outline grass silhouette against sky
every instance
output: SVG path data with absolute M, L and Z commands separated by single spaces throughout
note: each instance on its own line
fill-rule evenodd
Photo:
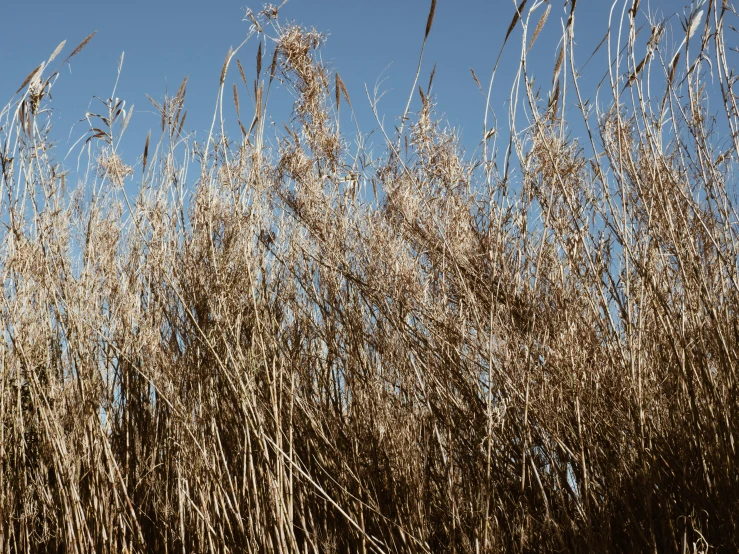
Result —
M 140 156 L 147 129 L 158 127 L 159 117 L 145 95 L 160 101 L 167 89 L 173 94 L 184 77 L 188 76 L 187 127 L 202 140 L 210 126 L 222 62 L 229 48 L 237 46 L 247 34 L 250 23 L 243 20 L 246 9 L 261 10 L 262 4 L 227 1 L 209 3 L 157 0 L 120 3 L 85 0 L 62 2 L 43 0 L 36 2 L 12 2 L 3 7 L 3 26 L 0 35 L 0 64 L 3 68 L 0 95 L 7 102 L 32 69 L 47 58 L 61 40 L 67 40 L 67 52 L 93 31 L 98 32 L 83 53 L 71 61 L 71 72 L 65 67 L 54 91 L 55 122 L 64 147 L 72 123 L 83 118 L 88 105 L 93 112 L 99 105 L 89 103 L 93 94 L 106 99 L 114 86 L 120 54 L 126 53 L 116 95 L 135 107 L 135 113 L 122 144 L 124 153 Z M 281 9 L 282 24 L 291 21 L 328 35 L 322 54 L 325 61 L 340 73 L 353 102 L 362 132 L 368 133 L 377 126 L 366 99 L 365 83 L 372 94 L 376 83 L 385 94 L 379 108 L 389 129 L 397 125 L 412 85 L 429 7 L 429 1 L 290 0 Z M 434 86 L 438 114 L 461 131 L 463 143 L 471 152 L 480 142 L 485 101 L 470 73 L 472 67 L 485 90 L 515 9 L 514 2 L 476 0 L 462 3 L 439 1 L 432 34 L 429 38 L 419 83 L 426 83 L 436 63 Z M 560 0 L 553 2 L 547 26 L 529 56 L 533 72 L 549 76 L 556 60 L 556 42 L 569 10 Z M 610 5 L 599 2 L 584 2 L 578 8 L 578 53 L 592 52 L 604 36 Z M 517 68 L 517 53 L 520 49 L 520 33 L 513 33 L 504 54 L 490 102 L 502 127 L 506 127 L 509 86 Z M 257 41 L 251 41 L 238 54 L 247 71 L 253 72 Z M 601 79 L 604 64 L 596 59 L 589 64 L 594 78 Z M 73 131 L 69 146 L 87 130 L 84 122 Z M 419 95 L 413 94 L 412 112 L 420 107 Z M 234 66 L 227 84 L 240 80 Z M 284 105 L 283 113 L 289 116 L 289 103 Z M 659 8 L 659 3 L 650 3 L 650 9 Z M 605 47 L 598 54 L 604 59 Z

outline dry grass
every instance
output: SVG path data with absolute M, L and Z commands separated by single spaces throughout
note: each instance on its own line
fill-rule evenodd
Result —
M 161 104 L 161 138 L 147 139 L 142 159 L 124 162 L 116 147 L 130 115 L 116 97 L 106 101 L 85 142 L 92 161 L 80 186 L 71 187 L 50 143 L 49 92 L 57 77 L 45 66 L 32 72 L 18 96 L 0 112 L 0 267 L 3 285 L 0 354 L 0 552 L 679 552 L 736 551 L 739 547 L 739 480 L 735 434 L 739 426 L 738 226 L 734 185 L 739 117 L 725 35 L 735 12 L 729 3 L 711 2 L 684 14 L 682 26 L 652 21 L 647 46 L 637 32 L 645 17 L 635 3 L 616 3 L 607 40 L 610 63 L 597 100 L 584 101 L 576 70 L 586 57 L 574 49 L 575 2 L 571 3 L 549 96 L 537 96 L 525 57 L 542 46 L 549 5 L 539 0 L 519 5 L 506 41 L 521 29 L 521 68 L 511 89 L 509 126 L 502 134 L 485 123 L 480 158 L 462 158 L 455 133 L 435 122 L 431 91 L 421 91 L 421 106 L 400 136 L 386 136 L 386 154 L 369 164 L 369 152 L 352 153 L 336 125 L 344 83 L 319 62 L 320 34 L 278 23 L 277 7 L 252 15 L 251 41 L 259 40 L 256 81 L 248 84 L 240 61 L 241 118 L 254 111 L 233 140 L 223 133 L 224 105 L 218 103 L 209 140 L 193 145 L 184 129 L 186 84 Z M 296 95 L 294 116 L 274 147 L 262 137 L 270 90 L 285 86 Z M 236 49 L 225 60 L 219 88 L 226 89 Z M 494 142 L 510 131 L 511 142 L 500 155 Z M 263 55 L 273 60 L 269 72 L 260 76 Z M 722 140 L 717 128 L 734 133 Z

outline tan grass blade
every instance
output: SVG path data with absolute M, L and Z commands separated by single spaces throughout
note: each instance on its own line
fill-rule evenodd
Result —
M 242 65 L 239 60 L 237 60 L 237 64 L 242 81 L 243 81 L 244 85 L 247 85 L 247 81 L 245 75 Z
M 341 91 L 351 109 L 351 102 L 346 88 L 343 81 L 340 77 L 337 71 L 337 83 L 341 90 Z
M 262 97 L 263 87 L 260 85 L 256 90 L 255 104 L 256 110 L 256 117 L 261 117 L 262 105 Z
M 27 105 L 25 101 L 21 104 L 21 108 L 19 111 L 19 115 L 20 125 L 21 129 L 26 130 L 25 118 L 26 110 L 27 110 L 26 105 Z
M 497 72 L 497 68 L 501 58 L 506 44 L 516 24 L 520 18 L 520 16 L 528 0 L 522 0 L 515 12 L 511 22 L 506 33 L 505 37 L 494 66 L 493 73 Z
M 184 101 L 186 93 L 186 87 L 188 80 L 188 76 L 185 76 L 179 88 L 175 98 L 175 104 L 181 105 Z
M 507 30 L 504 40 L 504 45 L 506 44 L 509 37 L 518 22 L 528 0 L 522 0 L 522 1 L 516 10 Z
M 680 56 L 680 50 L 675 55 L 670 65 L 670 72 L 668 77 L 667 86 L 669 88 L 673 82 L 676 71 L 677 66 Z
M 660 114 L 664 113 L 665 106 L 670 93 L 671 88 L 674 81 L 675 76 L 678 63 L 680 56 L 680 51 L 678 50 L 669 65 L 670 69 L 667 80 L 665 93 L 660 110 Z
M 248 132 L 245 133 L 246 135 L 250 135 L 255 126 L 259 120 L 259 117 L 257 113 L 255 113 L 252 122 L 248 131 Z
M 275 76 L 276 67 L 278 58 L 279 49 L 275 48 L 270 68 L 270 78 L 269 82 L 271 86 L 271 84 Z
M 542 30 L 543 29 L 548 17 L 551 10 L 551 4 L 549 4 L 539 20 L 527 48 L 527 51 L 530 50 Z
M 94 31 L 83 40 L 72 52 L 65 60 L 65 62 L 69 61 L 73 57 L 82 51 L 86 45 L 87 45 L 97 32 L 98 31 Z
M 146 95 L 147 98 L 156 108 L 160 113 L 162 111 L 162 107 L 152 98 L 147 94 Z
M 640 62 L 637 66 L 635 70 L 629 77 L 627 81 L 622 90 L 622 93 L 627 88 L 632 85 L 637 78 L 640 73 L 645 65 L 646 62 L 650 56 L 649 52 Z
M 571 8 L 570 13 L 568 18 L 567 27 L 569 29 L 571 29 L 574 22 L 574 14 L 576 6 L 577 0 L 571 0 Z
M 480 91 L 482 94 L 483 90 L 481 84 L 472 67 L 470 67 L 470 69 L 472 76 Z
M 230 46 L 223 65 L 220 77 L 220 82 L 219 80 L 220 86 L 224 84 L 227 71 L 229 63 L 233 54 L 233 50 Z
M 699 26 L 701 21 L 704 10 L 701 9 L 693 18 L 687 35 L 688 40 L 693 37 Z
M 18 89 L 15 94 L 18 94 L 40 71 L 44 66 L 44 64 L 41 64 L 34 69 L 24 80 L 22 84 Z
M 609 34 L 610 33 L 606 32 L 602 39 L 590 55 L 584 64 L 583 63 L 582 69 L 584 69 L 599 50 L 605 43 L 608 38 Z
M 63 40 L 56 48 L 51 55 L 47 61 L 47 65 L 51 63 L 61 51 L 65 45 L 67 40 Z
M 558 56 L 554 67 L 552 83 L 553 84 L 558 80 L 560 73 L 564 57 L 564 45 L 562 45 L 559 50 Z
M 177 133 L 178 136 L 181 135 L 187 115 L 187 111 L 186 110 L 183 114 L 182 118 L 180 121 Z
M 124 119 L 121 128 L 121 132 L 125 131 L 126 127 L 127 128 L 133 113 L 134 109 L 134 105 L 132 104 L 129 109 L 128 112 L 124 117 Z
M 260 41 L 258 48 L 256 60 L 256 67 L 257 79 L 259 79 L 261 74 L 262 62 L 262 44 Z
M 560 81 L 557 80 L 554 91 L 550 99 L 549 107 L 552 111 L 553 117 L 556 117 L 558 111 L 558 107 L 560 92 Z
M 236 84 L 234 82 L 233 88 L 234 102 L 237 115 L 240 119 L 240 111 L 239 98 Z
M 150 141 L 151 131 L 149 131 L 146 138 L 144 150 L 143 155 L 143 167 L 142 172 L 145 173 L 148 161 L 149 149 L 149 145 Z
M 432 0 L 429 14 L 426 27 L 424 41 L 426 40 L 429 35 L 434 19 L 437 0 Z
M 340 109 L 340 93 L 339 76 L 338 71 L 335 76 L 335 98 L 336 108 L 338 112 Z

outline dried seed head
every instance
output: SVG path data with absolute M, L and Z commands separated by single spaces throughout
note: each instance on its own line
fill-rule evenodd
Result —
M 437 0 L 432 0 L 429 13 L 425 32 L 424 41 L 428 38 L 431 29 L 433 24 L 435 13 Z

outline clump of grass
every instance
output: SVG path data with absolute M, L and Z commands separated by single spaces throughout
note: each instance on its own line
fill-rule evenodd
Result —
M 521 2 L 504 41 L 521 30 L 521 70 L 512 86 L 508 129 L 484 127 L 479 157 L 463 157 L 457 135 L 436 121 L 430 82 L 418 109 L 396 135 L 385 134 L 386 155 L 352 154 L 337 122 L 344 82 L 319 60 L 320 34 L 278 22 L 278 8 L 248 14 L 257 51 L 256 80 L 249 84 L 240 61 L 233 98 L 241 135 L 230 140 L 223 129 L 230 110 L 220 97 L 208 142 L 195 145 L 184 128 L 186 80 L 174 97 L 153 103 L 161 113 L 161 138 L 146 136 L 142 159 L 125 162 L 116 145 L 131 116 L 113 93 L 85 139 L 91 163 L 80 185 L 72 188 L 51 144 L 48 94 L 58 74 L 37 67 L 0 115 L 0 255 L 3 284 L 0 359 L 0 552 L 533 552 L 733 551 L 739 547 L 739 488 L 735 436 L 739 417 L 738 230 L 733 183 L 738 143 L 716 131 L 739 126 L 725 31 L 734 12 L 729 3 L 698 6 L 683 15 L 682 28 L 650 19 L 647 45 L 639 47 L 639 2 L 627 2 L 609 27 L 607 73 L 596 103 L 582 97 L 572 1 L 547 95 L 536 93 L 526 56 L 541 46 L 550 5 Z M 295 95 L 294 116 L 273 146 L 262 137 L 270 91 L 281 85 Z M 224 91 L 236 49 L 227 55 L 219 85 Z M 432 2 L 423 44 L 429 39 L 436 4 Z M 721 120 L 707 109 L 720 99 Z M 494 142 L 511 138 L 502 155 Z M 255 106 L 249 123 L 246 97 Z

